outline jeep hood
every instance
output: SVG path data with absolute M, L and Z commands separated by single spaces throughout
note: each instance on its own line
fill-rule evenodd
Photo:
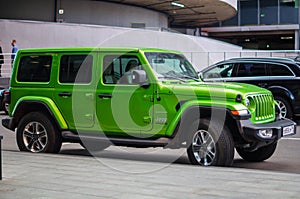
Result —
M 237 95 L 241 95 L 245 100 L 245 97 L 250 95 L 265 94 L 270 94 L 271 92 L 263 88 L 254 85 L 241 83 L 233 83 L 215 82 L 211 83 L 207 82 L 194 82 L 186 83 L 170 81 L 171 82 L 166 82 L 162 84 L 165 89 L 160 90 L 164 93 L 164 90 L 170 94 L 174 94 L 178 96 L 195 96 L 198 98 L 206 98 L 209 96 L 212 98 L 217 98 L 236 99 Z

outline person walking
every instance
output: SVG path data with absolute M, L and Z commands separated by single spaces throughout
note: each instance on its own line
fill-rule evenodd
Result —
M 2 76 L 1 72 L 2 64 L 4 64 L 4 57 L 1 44 L 1 40 L 0 42 L 0 77 L 2 77 Z
M 17 53 L 18 49 L 18 47 L 16 43 L 16 42 L 15 38 L 13 41 L 12 39 L 11 46 L 12 44 L 12 48 L 11 63 L 12 68 L 13 67 L 13 63 L 15 58 L 15 54 Z

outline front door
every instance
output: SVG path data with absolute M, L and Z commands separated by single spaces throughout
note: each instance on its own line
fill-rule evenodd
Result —
M 136 136 L 141 134 L 141 132 L 146 132 L 151 130 L 153 126 L 153 100 L 154 86 L 150 84 L 146 89 L 132 82 L 132 70 L 143 70 L 140 60 L 136 55 L 132 54 L 121 55 L 111 54 L 106 54 L 100 59 L 103 60 L 102 67 L 102 81 L 98 83 L 97 94 L 97 98 L 96 102 L 97 106 L 97 115 L 99 128 L 107 134 L 112 135 L 124 135 L 124 132 L 132 136 Z

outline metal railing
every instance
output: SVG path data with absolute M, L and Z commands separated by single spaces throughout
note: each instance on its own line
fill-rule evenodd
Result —
M 12 69 L 11 62 L 11 57 L 12 53 L 3 53 L 4 57 L 4 64 L 2 64 L 1 71 L 1 77 L 10 77 Z
M 242 50 L 242 51 L 212 52 L 184 52 L 185 56 L 191 61 L 196 68 L 200 70 L 204 68 L 220 61 L 223 61 L 231 58 L 252 57 L 273 57 L 290 58 L 294 59 L 299 56 L 300 56 L 300 50 L 288 50 L 266 51 L 258 51 L 246 50 Z
M 183 52 L 188 59 L 190 61 L 191 61 L 198 71 L 217 62 L 232 58 L 249 57 L 272 57 L 291 58 L 293 59 L 299 56 L 300 56 L 300 50 L 287 50 L 265 51 L 247 50 L 244 50 L 240 51 L 228 51 L 224 52 L 220 51 L 221 52 Z M 2 66 L 1 73 L 2 77 L 10 77 L 12 69 L 11 62 L 11 57 L 12 53 L 3 53 L 4 57 L 4 63 Z

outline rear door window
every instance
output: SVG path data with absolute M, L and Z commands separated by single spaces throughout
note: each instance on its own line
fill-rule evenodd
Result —
M 59 81 L 62 83 L 90 83 L 92 78 L 92 73 L 93 57 L 90 55 L 64 55 L 61 57 L 60 64 L 60 68 Z

